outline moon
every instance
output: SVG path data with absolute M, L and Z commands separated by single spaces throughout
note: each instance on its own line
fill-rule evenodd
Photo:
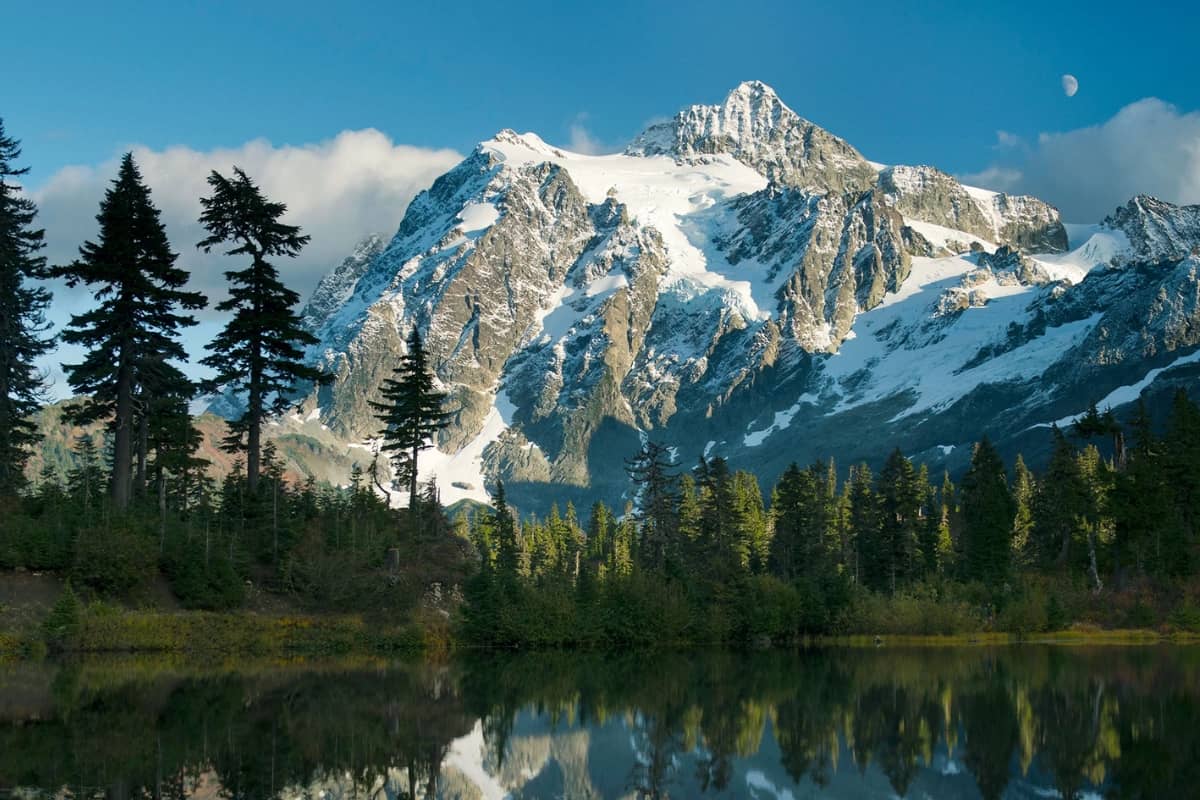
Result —
M 1064 74 L 1061 79 L 1061 84 L 1064 92 L 1067 97 L 1073 97 L 1077 92 L 1079 87 L 1079 83 L 1075 76 L 1068 74 Z

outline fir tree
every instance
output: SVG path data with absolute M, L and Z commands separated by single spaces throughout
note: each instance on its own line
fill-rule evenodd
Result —
M 854 579 L 871 588 L 882 588 L 883 572 L 875 556 L 880 546 L 879 537 L 879 506 L 873 487 L 873 476 L 867 464 L 851 468 L 849 481 L 847 523 L 850 536 Z
M 437 432 L 449 423 L 449 414 L 441 409 L 446 395 L 435 388 L 434 378 L 420 334 L 414 324 L 407 340 L 407 348 L 392 376 L 385 380 L 380 390 L 382 401 L 370 403 L 383 427 L 379 434 L 383 442 L 383 450 L 390 453 L 397 477 L 409 489 L 409 509 L 416 508 L 416 489 L 419 475 L 418 458 L 421 451 L 432 445 Z
M 1169 574 L 1183 566 L 1176 557 L 1164 559 L 1164 539 L 1170 545 L 1182 521 L 1175 512 L 1171 489 L 1163 470 L 1164 443 L 1154 435 L 1144 402 L 1140 398 L 1132 421 L 1133 442 L 1127 469 L 1116 476 L 1111 502 L 1111 508 L 1114 520 L 1114 576 L 1119 584 L 1124 569 L 1132 568 L 1140 573 L 1152 572 Z
M 500 576 L 511 583 L 517 580 L 521 572 L 521 546 L 512 509 L 508 506 L 503 482 L 498 481 L 490 516 L 492 530 L 491 537 L 496 553 L 496 568 Z
M 1034 497 L 1034 540 L 1039 562 L 1044 565 L 1066 565 L 1071 555 L 1071 544 L 1080 531 L 1081 521 L 1085 513 L 1087 498 L 1074 447 L 1056 426 L 1052 426 L 1053 449 L 1049 463 L 1038 485 Z
M 1018 454 L 1015 464 L 1012 494 L 1014 509 L 1012 540 L 1012 556 L 1014 564 L 1026 568 L 1033 563 L 1033 508 L 1035 489 L 1035 481 L 1022 456 Z
M 643 565 L 651 569 L 660 569 L 678 558 L 676 543 L 677 505 L 676 477 L 672 470 L 672 461 L 669 449 L 663 445 L 648 440 L 634 457 L 626 461 L 625 468 L 635 488 L 637 497 L 636 518 L 640 522 L 642 540 L 640 550 Z
M 938 573 L 942 576 L 952 575 L 957 565 L 958 548 L 955 543 L 958 518 L 957 497 L 956 488 L 950 479 L 948 470 L 943 476 L 943 480 L 938 493 L 937 562 Z
M 865 562 L 870 564 L 868 585 L 893 593 L 916 574 L 918 565 L 921 500 L 916 471 L 911 462 L 897 448 L 889 457 L 879 477 L 877 488 L 879 511 L 877 547 L 873 552 L 863 552 Z
M 168 361 L 186 359 L 186 353 L 177 338 L 179 329 L 195 324 L 195 319 L 179 310 L 197 310 L 207 305 L 203 295 L 183 290 L 189 274 L 174 265 L 178 255 L 171 250 L 163 224 L 131 154 L 125 154 L 111 187 L 107 190 L 97 217 L 100 228 L 97 242 L 86 241 L 80 248 L 80 259 L 52 271 L 72 287 L 82 283 L 93 288 L 98 304 L 88 312 L 73 316 L 62 337 L 65 342 L 88 348 L 82 363 L 64 366 L 71 388 L 88 396 L 73 418 L 80 423 L 106 419 L 113 434 L 111 492 L 116 509 L 127 508 L 131 495 L 135 434 L 141 404 L 177 385 L 181 374 Z
M 32 447 L 41 438 L 31 417 L 44 400 L 44 377 L 35 366 L 35 360 L 50 349 L 53 340 L 42 336 L 49 329 L 44 315 L 50 301 L 50 293 L 42 287 L 29 285 L 30 281 L 46 277 L 45 259 L 37 254 L 44 245 L 43 231 L 32 226 L 37 212 L 35 204 L 21 193 L 19 186 L 9 181 L 29 172 L 13 163 L 21 156 L 20 142 L 7 136 L 0 118 L 0 496 L 17 494 L 26 484 L 24 470 Z
M 1163 543 L 1164 555 L 1170 565 L 1170 571 L 1175 574 L 1185 574 L 1191 571 L 1194 555 L 1194 547 L 1200 534 L 1200 410 L 1182 388 L 1174 394 L 1163 445 L 1162 472 L 1174 498 L 1175 524 L 1170 525 L 1168 539 Z
M 74 466 L 67 475 L 67 490 L 70 495 L 82 508 L 86 520 L 90 520 L 92 509 L 98 502 L 104 480 L 104 472 L 99 453 L 90 435 L 80 434 L 76 437 L 73 452 Z
M 978 580 L 990 586 L 1000 585 L 1007 577 L 1010 565 L 1014 515 L 1015 511 L 1004 465 L 998 453 L 986 436 L 975 446 L 970 468 L 963 480 L 961 492 L 965 556 L 964 573 L 969 579 Z
M 245 410 L 239 418 L 229 423 L 230 432 L 223 443 L 228 451 L 246 453 L 247 489 L 256 494 L 261 466 L 261 429 L 268 414 L 282 413 L 299 381 L 325 382 L 329 377 L 303 362 L 303 347 L 318 341 L 304 329 L 294 308 L 300 296 L 282 283 L 270 257 L 295 257 L 310 240 L 298 227 L 280 222 L 287 205 L 269 200 L 242 170 L 235 167 L 232 180 L 213 170 L 208 179 L 213 194 L 201 200 L 204 209 L 199 221 L 210 234 L 197 245 L 206 252 L 228 245 L 227 255 L 248 257 L 251 263 L 243 269 L 226 272 L 230 297 L 217 305 L 216 310 L 233 313 L 232 319 L 207 347 L 210 354 L 200 362 L 217 373 L 203 385 L 208 391 L 229 390 L 245 397 Z

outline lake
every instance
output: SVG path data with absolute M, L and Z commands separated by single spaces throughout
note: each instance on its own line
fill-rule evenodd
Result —
M 1200 797 L 1200 648 L 1178 646 L 1080 647 L 1031 645 L 1003 647 L 832 649 L 743 653 L 720 651 L 615 654 L 479 653 L 444 663 L 250 663 L 227 669 L 193 666 L 185 660 L 108 659 L 75 663 L 0 665 L 0 796 L 219 798 L 642 798 L 912 798 Z

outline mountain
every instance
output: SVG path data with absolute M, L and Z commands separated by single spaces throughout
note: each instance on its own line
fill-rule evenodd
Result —
M 487 498 L 487 488 L 502 478 L 518 505 L 539 510 L 555 499 L 621 501 L 627 482 L 621 464 L 647 436 L 670 446 L 682 466 L 717 453 L 771 481 L 791 460 L 880 458 L 895 445 L 936 469 L 963 467 L 973 440 L 986 433 L 1011 455 L 1019 446 L 1036 458 L 1048 424 L 1083 411 L 1091 399 L 1115 405 L 1180 384 L 1196 386 L 1200 340 L 1196 245 L 1200 244 L 1200 210 L 1138 196 L 1096 226 L 1064 226 L 1055 208 L 1038 199 L 971 188 L 932 166 L 876 165 L 842 139 L 795 114 L 767 85 L 747 81 L 716 106 L 692 106 L 642 132 L 621 154 L 592 156 L 556 148 L 531 133 L 499 132 L 414 199 L 389 242 L 373 236 L 323 279 L 302 315 L 320 341 L 307 358 L 337 374 L 335 383 L 312 391 L 300 408 L 341 441 L 361 447 L 377 432 L 367 401 L 403 352 L 406 333 L 415 324 L 425 337 L 454 419 L 422 463 L 425 474 L 437 474 L 445 501 Z

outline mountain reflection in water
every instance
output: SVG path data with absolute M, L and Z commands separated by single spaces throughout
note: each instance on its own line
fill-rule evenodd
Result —
M 131 660 L 0 667 L 0 796 L 143 798 L 624 798 L 985 797 L 1194 797 L 1200 790 L 1200 647 L 1031 647 L 847 650 L 751 653 L 716 651 L 626 654 L 473 654 L 445 664 L 256 665 L 224 673 Z

